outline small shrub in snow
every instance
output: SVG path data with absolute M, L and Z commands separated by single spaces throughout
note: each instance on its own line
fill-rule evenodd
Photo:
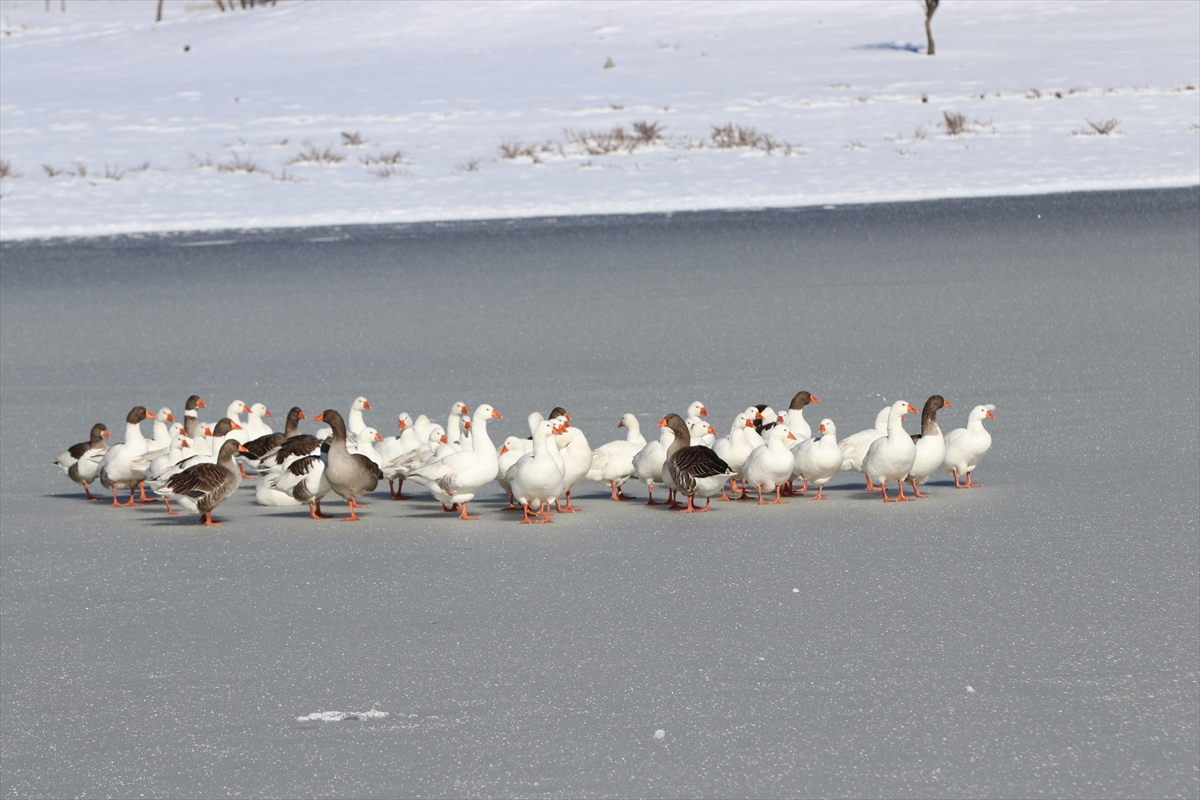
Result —
M 946 129 L 949 136 L 958 136 L 966 132 L 967 119 L 964 114 L 950 111 L 943 111 L 944 120 L 943 125 Z
M 262 146 L 272 148 L 282 148 L 287 146 L 289 141 L 287 138 L 276 137 L 276 138 Z
M 240 154 L 234 153 L 232 157 L 229 161 L 218 163 L 217 168 L 218 172 L 238 174 L 249 174 L 264 171 L 248 157 L 244 157 Z
M 371 175 L 382 178 L 401 177 L 411 177 L 412 173 L 408 171 L 400 169 L 393 166 L 385 166 L 376 169 L 370 170 Z
M 513 160 L 523 157 L 527 157 L 535 164 L 543 163 L 543 156 L 557 151 L 561 155 L 565 155 L 560 144 L 548 141 L 541 144 L 526 144 L 517 139 L 504 139 L 498 147 L 502 159 Z
M 286 165 L 303 164 L 331 165 L 341 163 L 346 157 L 334 151 L 333 145 L 326 146 L 323 150 L 310 142 L 303 142 L 301 152 L 288 160 Z
M 360 158 L 359 160 L 363 165 L 368 166 L 382 165 L 395 166 L 406 164 L 407 160 L 402 152 L 398 150 L 389 153 L 381 152 L 375 155 Z
M 23 177 L 20 173 L 16 172 L 9 160 L 0 160 L 0 179 L 13 179 Z
M 610 69 L 615 68 L 615 64 L 612 58 L 608 57 L 605 62 L 603 66 L 604 69 Z
M 348 147 L 357 147 L 362 146 L 366 143 L 365 141 L 359 132 L 342 132 L 341 135 L 343 139 L 342 144 Z
M 772 135 L 761 132 L 750 126 L 735 125 L 727 122 L 724 126 L 712 126 L 711 139 L 714 145 L 719 149 L 730 149 L 745 148 L 756 149 L 771 155 L 776 150 L 781 150 L 784 155 L 792 155 L 793 145 L 787 142 L 775 139 Z
M 280 182 L 303 182 L 303 179 L 294 176 L 287 173 L 286 166 L 280 170 L 279 176 L 273 173 L 269 173 L 273 181 Z
M 1118 119 L 1111 118 L 1096 122 L 1086 118 L 1085 120 L 1092 130 L 1092 135 L 1108 135 L 1112 133 L 1120 123 Z
M 78 177 L 85 178 L 88 176 L 88 170 L 87 166 L 85 162 L 77 162 L 75 171 L 74 175 Z
M 867 149 L 865 145 L 860 142 L 856 140 L 852 140 L 844 147 L 852 152 L 856 150 Z
M 477 159 L 471 159 L 466 162 L 456 165 L 456 171 L 464 173 L 476 172 L 480 171 L 481 159 L 475 158 Z
M 189 169 L 210 169 L 214 167 L 212 156 L 206 153 L 202 158 L 192 153 L 187 154 L 189 165 Z
M 109 166 L 106 162 L 105 167 L 104 178 L 113 181 L 119 181 L 124 176 L 125 171 L 119 169 L 119 165 Z
M 146 160 L 139 165 L 128 169 L 127 172 L 132 173 L 142 173 L 150 171 L 152 167 L 150 160 Z

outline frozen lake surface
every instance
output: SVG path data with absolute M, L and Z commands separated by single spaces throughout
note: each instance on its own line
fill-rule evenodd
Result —
M 770 211 L 150 236 L 0 245 L 1 740 L 4 796 L 1196 796 L 1200 789 L 1200 512 L 1200 191 L 1196 188 Z M 986 488 L 967 493 L 935 478 L 930 501 L 885 506 L 852 475 L 838 476 L 827 504 L 798 499 L 783 508 L 717 503 L 712 514 L 684 517 L 632 503 L 612 504 L 594 483 L 576 496 L 584 511 L 548 526 L 517 526 L 494 484 L 472 508 L 481 522 L 451 520 L 426 495 L 400 504 L 377 492 L 359 525 L 311 522 L 302 511 L 257 508 L 248 486 L 216 512 L 226 526 L 210 530 L 152 507 L 116 510 L 88 502 L 49 462 L 98 420 L 115 429 L 133 404 L 175 409 L 194 391 L 209 401 L 212 420 L 232 398 L 310 413 L 370 397 L 368 421 L 389 435 L 401 410 L 444 418 L 455 399 L 500 409 L 492 438 L 525 433 L 525 414 L 563 404 L 595 446 L 614 438 L 621 413 L 636 412 L 644 427 L 700 398 L 723 434 L 737 411 L 759 401 L 782 407 L 799 388 L 822 398 L 807 418 L 833 417 L 843 435 L 868 426 L 885 398 L 921 404 L 934 391 L 955 403 L 940 419 L 948 431 L 977 403 L 997 404 L 993 446 L 975 476 Z

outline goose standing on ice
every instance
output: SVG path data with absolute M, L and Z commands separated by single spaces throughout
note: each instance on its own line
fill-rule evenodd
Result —
M 104 455 L 100 465 L 100 481 L 105 488 L 113 491 L 113 507 L 140 505 L 150 500 L 145 495 L 144 486 L 141 486 L 141 501 L 134 501 L 134 487 L 140 485 L 145 477 L 145 466 L 139 466 L 136 462 L 148 452 L 148 443 L 140 429 L 140 423 L 155 416 L 146 410 L 144 406 L 136 406 L 127 414 L 125 439 L 122 443 L 110 447 Z M 121 488 L 127 488 L 131 491 L 129 501 L 123 504 L 117 501 L 117 491 Z
M 236 491 L 241 482 L 241 474 L 234 460 L 236 454 L 244 446 L 232 438 L 227 438 L 221 445 L 214 463 L 200 463 L 171 476 L 156 491 L 166 498 L 175 498 L 178 502 L 201 516 L 201 523 L 207 526 L 219 526 L 223 523 L 212 521 L 212 511 Z
M 780 423 L 771 430 L 766 444 L 754 449 L 746 459 L 742 469 L 746 481 L 757 488 L 759 505 L 767 504 L 763 497 L 764 490 L 768 492 L 775 490 L 776 498 L 770 504 L 786 504 L 781 495 L 782 486 L 789 481 L 795 466 L 795 458 L 789 447 L 789 442 L 795 442 L 797 438 L 787 425 Z
M 90 494 L 89 484 L 98 477 L 101 462 L 109 447 L 103 440 L 111 438 L 105 424 L 97 423 L 92 426 L 89 440 L 72 446 L 54 461 L 53 465 L 60 468 L 70 479 L 84 487 L 86 498 L 90 500 L 100 499 Z
M 690 513 L 709 510 L 712 496 L 720 491 L 727 479 L 734 474 L 727 464 L 717 456 L 711 448 L 702 445 L 690 446 L 686 444 L 689 440 L 688 430 L 685 422 L 679 415 L 672 413 L 665 416 L 659 425 L 668 428 L 675 437 L 667 449 L 666 465 L 674 482 L 688 497 L 688 506 L 675 513 Z M 694 507 L 694 496 L 698 494 L 706 498 L 706 505 L 702 510 Z
M 444 510 L 455 505 L 460 509 L 460 518 L 464 520 L 480 519 L 468 514 L 467 505 L 479 490 L 496 478 L 498 463 L 498 454 L 488 434 L 487 427 L 489 419 L 501 419 L 502 415 L 491 406 L 485 403 L 477 407 L 472 422 L 474 445 L 473 449 L 457 452 L 435 461 L 415 472 L 412 477 L 427 486 L 442 504 Z
M 970 413 L 967 427 L 952 430 L 945 438 L 946 450 L 941 470 L 954 476 L 956 488 L 977 488 L 983 485 L 971 482 L 971 474 L 990 447 L 992 438 L 983 425 L 983 419 L 996 419 L 992 412 L 996 406 L 989 404 L 976 406 Z M 960 483 L 960 475 L 966 474 L 966 483 Z
M 932 496 L 920 492 L 918 486 L 926 482 L 932 473 L 940 469 L 945 457 L 945 440 L 936 419 L 938 410 L 953 406 L 941 396 L 936 394 L 929 397 L 923 407 L 921 419 L 921 433 L 912 435 L 913 440 L 916 445 L 916 456 L 913 466 L 907 479 L 911 484 L 915 497 L 924 498 Z
M 612 440 L 593 451 L 591 468 L 587 474 L 588 479 L 611 486 L 611 500 L 630 500 L 634 498 L 622 494 L 621 487 L 634 473 L 633 458 L 647 443 L 640 431 L 640 425 L 636 417 L 631 413 L 625 413 L 616 427 L 626 427 L 627 435 L 624 439 Z
M 843 453 L 842 471 L 852 471 L 863 472 L 863 461 L 872 443 L 877 439 L 887 435 L 889 418 L 891 411 L 891 405 L 880 410 L 876 417 L 873 428 L 860 431 L 845 438 L 839 443 L 839 447 Z M 869 475 L 866 475 L 867 491 L 877 491 Z
M 557 457 L 558 447 L 551 437 L 562 434 L 563 429 L 550 420 L 544 420 L 533 427 L 533 452 L 522 455 L 509 470 L 506 476 L 511 486 L 513 496 L 521 505 L 524 511 L 524 517 L 520 524 L 543 523 L 553 522 L 550 516 L 550 501 L 556 499 L 563 491 L 564 467 Z M 531 519 L 529 514 L 532 507 L 539 519 Z
M 916 455 L 916 447 L 911 437 L 903 428 L 904 414 L 917 412 L 907 401 L 897 401 L 890 408 L 886 435 L 872 442 L 863 461 L 863 470 L 869 479 L 880 484 L 884 502 L 908 501 L 903 491 L 903 481 L 911 471 Z M 889 500 L 886 491 L 886 482 L 896 480 L 898 484 L 898 497 L 894 500 Z
M 591 468 L 592 460 L 592 452 L 586 437 L 580 429 L 572 426 L 565 429 L 556 439 L 564 465 L 563 487 L 566 503 L 565 507 L 555 498 L 555 509 L 561 513 L 573 513 L 581 510 L 571 504 L 571 491 L 583 480 Z
M 340 413 L 333 409 L 328 409 L 314 419 L 328 423 L 332 431 L 324 474 L 332 491 L 347 501 L 351 514 L 341 521 L 359 521 L 355 511 L 359 498 L 374 490 L 383 475 L 379 467 L 369 457 L 348 451 L 346 424 Z
M 306 418 L 302 411 L 299 407 L 294 407 L 288 411 L 285 421 L 285 430 L 281 433 L 275 432 L 252 439 L 244 443 L 246 447 L 246 453 L 239 453 L 239 459 L 259 472 L 263 472 L 271 469 L 266 465 L 267 456 L 274 453 L 288 440 L 299 435 L 299 421 Z M 271 465 L 277 469 L 278 464 Z
M 638 480 L 645 482 L 648 490 L 648 500 L 646 505 L 658 505 L 658 501 L 653 501 L 653 487 L 656 482 L 662 482 L 662 475 L 665 464 L 667 449 L 676 436 L 670 429 L 664 427 L 658 439 L 647 444 L 633 459 L 634 473 Z
M 207 404 L 197 395 L 191 395 L 185 403 L 184 416 L 184 430 L 190 440 L 195 440 L 200 434 L 200 430 L 198 416 L 198 408 L 205 408 Z
M 817 437 L 801 441 L 793 448 L 796 464 L 794 475 L 803 478 L 807 484 L 812 483 L 819 487 L 814 500 L 826 500 L 823 496 L 823 487 L 840 469 L 843 462 L 843 454 L 836 439 L 836 427 L 831 419 L 826 418 L 821 421 Z
M 786 423 L 800 442 L 812 437 L 811 427 L 804 418 L 804 408 L 810 404 L 820 403 L 819 399 L 807 391 L 799 391 L 791 400 L 785 418 Z

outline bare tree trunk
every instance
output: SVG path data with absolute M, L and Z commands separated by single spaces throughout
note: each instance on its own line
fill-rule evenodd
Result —
M 931 28 L 931 20 L 938 7 L 940 0 L 924 0 L 923 4 L 925 8 L 925 28 L 927 36 L 927 55 L 931 56 L 935 55 L 935 46 Z
M 156 23 L 161 22 L 162 20 L 163 0 L 158 0 L 157 6 L 156 19 Z

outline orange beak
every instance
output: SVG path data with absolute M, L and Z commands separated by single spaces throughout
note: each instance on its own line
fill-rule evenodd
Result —
M 778 418 L 777 422 L 781 424 L 785 422 L 785 419 L 783 415 L 779 415 Z
M 465 430 L 470 431 L 472 427 L 470 422 L 469 420 L 465 422 L 464 426 Z
M 619 420 L 617 427 L 624 427 L 623 418 L 620 422 Z
M 374 436 L 374 441 L 378 441 L 382 442 L 384 440 L 383 439 L 379 433 L 376 433 L 375 438 Z
M 207 408 L 206 404 L 202 400 L 198 400 L 197 402 L 197 406 L 201 408 Z
M 914 406 L 908 405 L 907 410 L 908 413 L 918 413 L 916 408 L 912 407 Z
M 789 432 L 787 438 L 792 440 L 796 440 L 797 438 L 793 433 Z
M 110 433 L 106 430 L 102 432 L 103 439 L 104 438 L 111 438 L 111 437 Z
M 667 422 L 665 417 L 658 423 L 657 423 L 656 427 L 661 427 L 666 426 Z
M 168 422 L 175 422 L 175 417 L 174 419 L 173 413 L 169 413 L 166 418 L 167 423 Z
M 235 430 L 242 430 L 242 426 L 236 422 L 231 422 L 232 429 Z
M 243 445 L 239 444 L 238 451 L 241 452 L 249 452 L 247 448 Z
M 470 414 L 470 410 L 464 405 L 462 413 L 465 414 Z
M 444 433 L 440 438 L 441 443 L 448 443 L 447 437 Z
M 406 422 L 402 419 L 400 420 L 399 421 L 398 426 L 399 430 L 403 431 L 404 430 L 406 426 Z
M 181 440 L 180 444 L 181 448 L 190 448 L 190 446 L 187 440 Z
M 507 445 L 503 446 L 499 454 L 502 455 L 506 454 L 508 451 Z
M 706 408 L 702 406 L 702 407 L 699 412 L 701 416 L 707 416 L 710 414 L 709 413 Z
M 273 416 L 269 410 L 265 410 L 264 415 L 265 416 L 269 417 Z
M 156 415 L 150 412 L 147 412 L 146 415 L 147 418 L 152 418 L 150 419 L 156 418 Z
M 364 401 L 364 409 L 372 409 L 372 407 L 370 403 L 366 401 Z
M 323 411 L 322 413 L 313 418 L 314 421 L 324 421 Z
M 708 431 L 707 431 L 709 434 L 716 435 L 717 431 L 712 426 L 708 426 Z
M 503 418 L 501 414 L 497 411 L 493 410 L 492 414 L 492 418 L 497 419 L 501 419 Z
M 944 401 L 944 407 L 952 407 L 952 404 L 948 401 Z
M 210 428 L 206 426 L 204 430 L 205 436 L 211 436 L 212 432 L 211 428 Z
M 818 433 L 822 433 L 826 432 L 826 426 L 822 424 L 822 425 L 819 426 Z
M 988 411 L 986 417 L 986 418 L 991 419 L 996 419 L 996 418 L 992 413 L 991 411 Z
M 761 412 L 756 411 L 755 415 L 755 419 L 759 420 L 763 419 Z
M 754 427 L 754 424 L 752 420 L 746 420 L 746 427 Z
M 821 401 L 815 396 L 811 396 L 811 403 L 818 403 Z

